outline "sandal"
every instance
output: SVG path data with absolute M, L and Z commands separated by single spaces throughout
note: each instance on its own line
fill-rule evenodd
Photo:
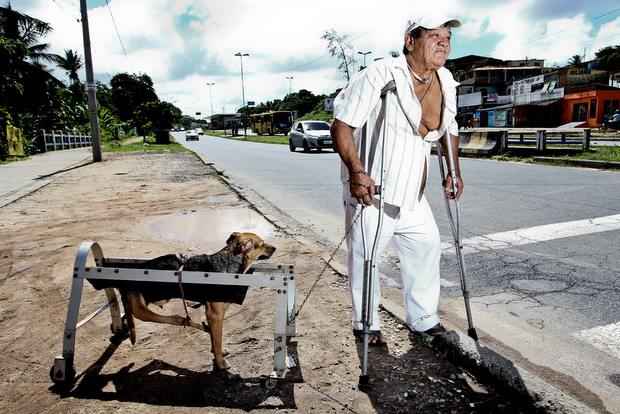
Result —
M 387 346 L 387 343 L 383 337 L 380 330 L 370 330 L 368 333 L 368 343 L 369 347 L 383 347 Z M 362 343 L 364 334 L 362 330 L 353 329 L 353 333 L 357 343 Z

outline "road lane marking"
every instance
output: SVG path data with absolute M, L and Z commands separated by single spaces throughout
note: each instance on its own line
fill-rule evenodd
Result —
M 544 225 L 526 228 L 474 237 L 463 240 L 463 254 L 478 253 L 491 250 L 497 250 L 558 239 L 585 235 L 616 230 L 620 230 L 620 214 L 596 218 Z M 455 253 L 453 243 L 443 242 L 441 246 L 443 253 Z
M 590 344 L 596 348 L 609 354 L 616 358 L 620 359 L 620 321 L 612 324 L 600 326 L 574 333 L 573 336 Z

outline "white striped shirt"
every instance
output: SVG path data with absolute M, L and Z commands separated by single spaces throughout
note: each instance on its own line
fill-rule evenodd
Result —
M 356 129 L 354 133 L 354 142 L 364 167 L 376 184 L 381 184 L 383 189 L 385 202 L 409 210 L 415 209 L 423 180 L 424 162 L 429 163 L 431 143 L 424 141 L 418 132 L 421 116 L 421 105 L 414 92 L 413 85 L 405 57 L 401 57 L 379 60 L 370 65 L 363 71 L 357 73 L 334 100 L 334 117 L 339 120 Z M 440 129 L 441 136 L 446 132 L 452 135 L 458 136 L 458 126 L 456 120 L 456 87 L 458 83 L 454 80 L 450 71 L 442 67 L 438 71 L 444 98 L 443 119 Z M 396 94 L 390 92 L 387 96 L 385 116 L 383 125 L 377 125 L 377 119 L 381 110 L 381 90 L 392 80 L 396 81 Z M 380 183 L 382 140 L 385 129 L 384 182 Z M 344 183 L 348 183 L 348 171 L 343 162 L 341 176 Z M 366 123 L 367 139 L 362 140 L 362 130 Z

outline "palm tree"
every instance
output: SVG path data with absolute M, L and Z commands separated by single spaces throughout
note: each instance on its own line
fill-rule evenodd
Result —
M 0 7 L 0 35 L 12 40 L 21 42 L 26 47 L 26 56 L 30 62 L 40 67 L 43 67 L 42 62 L 55 62 L 57 55 L 48 52 L 49 47 L 49 43 L 38 43 L 39 39 L 48 35 L 52 30 L 51 24 L 13 10 L 9 4 L 7 7 Z
M 70 49 L 64 50 L 65 56 L 58 56 L 55 59 L 55 63 L 62 69 L 66 71 L 72 84 L 79 83 L 78 71 L 83 65 L 81 58 L 78 53 Z
M 582 57 L 579 55 L 574 55 L 569 59 L 568 64 L 571 66 L 576 66 L 582 63 Z

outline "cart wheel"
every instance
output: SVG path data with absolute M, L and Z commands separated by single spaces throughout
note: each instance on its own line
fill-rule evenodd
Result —
M 278 382 L 276 378 L 269 377 L 264 379 L 261 382 L 261 387 L 265 389 L 266 390 L 272 390 L 276 387 Z
M 65 368 L 65 374 L 63 379 L 61 370 L 55 370 L 56 366 L 52 365 L 50 372 L 50 378 L 54 384 L 58 386 L 63 388 L 67 388 L 71 386 L 74 382 L 75 378 L 75 370 L 72 364 L 68 364 Z

